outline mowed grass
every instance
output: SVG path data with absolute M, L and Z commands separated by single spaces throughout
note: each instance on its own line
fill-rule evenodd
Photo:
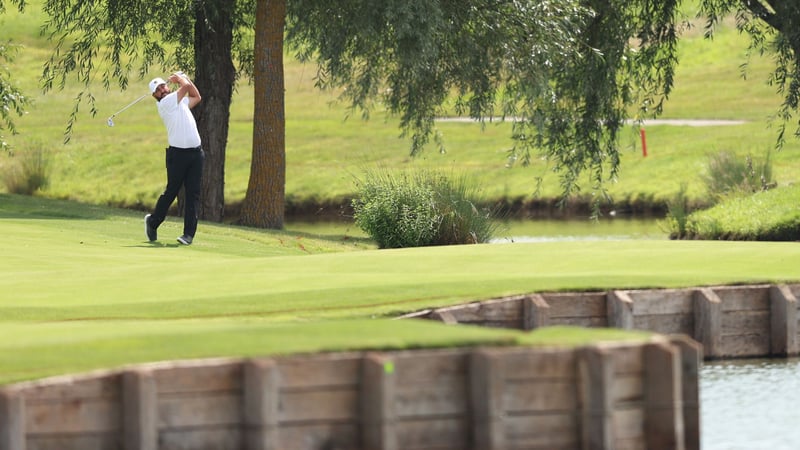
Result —
M 184 248 L 172 243 L 181 225 L 174 219 L 162 226 L 160 244 L 145 241 L 140 213 L 37 198 L 0 195 L 0 293 L 0 327 L 7 338 L 0 341 L 0 383 L 147 361 L 207 357 L 244 356 L 355 349 L 374 349 L 483 344 L 576 345 L 595 339 L 639 338 L 618 331 L 561 329 L 531 334 L 510 330 L 494 330 L 390 319 L 410 311 L 529 292 L 596 290 L 619 288 L 659 288 L 739 283 L 780 282 L 800 279 L 800 247 L 793 243 L 686 241 L 615 241 L 502 244 L 378 250 L 368 241 L 355 238 L 318 236 L 296 232 L 252 230 L 202 223 L 195 244 Z
M 18 154 L 32 148 L 45 148 L 52 158 L 51 186 L 35 198 L 0 194 L 0 356 L 0 384 L 46 376 L 169 359 L 267 355 L 333 350 L 402 348 L 461 345 L 580 345 L 601 339 L 642 338 L 641 334 L 610 330 L 546 329 L 532 333 L 393 320 L 396 315 L 421 309 L 526 292 L 665 287 L 800 280 L 800 254 L 796 243 L 672 241 L 663 240 L 536 243 L 379 250 L 361 235 L 316 235 L 292 230 L 270 231 L 202 223 L 195 244 L 180 248 L 173 239 L 180 234 L 180 221 L 172 218 L 160 228 L 160 244 L 145 243 L 141 213 L 92 205 L 152 206 L 164 183 L 163 154 L 165 135 L 149 98 L 115 117 L 116 127 L 106 127 L 106 118 L 144 93 L 149 75 L 126 91 L 93 89 L 99 111 L 93 118 L 84 104 L 70 144 L 62 145 L 62 134 L 78 88 L 70 81 L 64 90 L 40 95 L 38 78 L 50 47 L 38 33 L 44 18 L 34 0 L 22 16 L 11 10 L 0 17 L 0 37 L 25 45 L 10 68 L 16 81 L 35 100 L 26 116 L 17 120 L 20 135 L 8 137 Z M 542 197 L 558 196 L 558 181 L 544 162 L 535 160 L 532 168 L 505 168 L 505 150 L 511 146 L 509 124 L 440 123 L 449 152 L 440 155 L 432 149 L 416 159 L 408 158 L 408 141 L 398 137 L 397 121 L 378 108 L 366 122 L 355 116 L 345 120 L 346 108 L 333 102 L 337 94 L 314 89 L 314 68 L 287 58 L 287 201 L 294 202 L 337 200 L 353 194 L 355 177 L 377 166 L 396 168 L 438 168 L 470 176 L 488 198 L 531 198 L 537 176 L 546 175 Z M 649 157 L 642 158 L 636 128 L 623 139 L 622 173 L 610 190 L 616 199 L 643 198 L 655 202 L 671 198 L 686 181 L 692 199 L 701 201 L 705 193 L 699 180 L 708 154 L 721 150 L 759 154 L 772 147 L 775 136 L 767 121 L 780 99 L 764 82 L 770 61 L 758 59 L 747 82 L 738 75 L 745 42 L 737 33 L 724 33 L 711 43 L 695 35 L 680 45 L 685 62 L 679 69 L 676 90 L 667 104 L 664 118 L 736 118 L 750 121 L 738 127 L 647 127 Z M 242 84 L 233 99 L 226 165 L 226 198 L 229 203 L 243 199 L 249 172 L 252 125 L 252 87 Z M 773 155 L 775 179 L 784 185 L 796 180 L 798 143 L 791 140 L 783 152 Z M 15 158 L 2 154 L 0 171 Z

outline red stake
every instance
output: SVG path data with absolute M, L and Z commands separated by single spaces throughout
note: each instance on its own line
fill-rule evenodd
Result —
M 647 155 L 646 133 L 644 128 L 640 128 L 640 134 L 642 146 L 642 150 L 643 156 L 644 157 L 648 156 Z

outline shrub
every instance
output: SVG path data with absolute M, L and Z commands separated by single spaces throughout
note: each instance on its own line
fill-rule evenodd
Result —
M 364 181 L 358 182 L 358 196 L 353 201 L 355 223 L 383 248 L 392 248 L 441 245 L 481 243 L 489 241 L 496 229 L 492 213 L 479 211 L 473 200 L 474 191 L 463 176 L 454 181 L 439 173 L 427 171 L 394 175 L 386 171 L 367 172 Z
M 731 151 L 722 151 L 709 157 L 707 172 L 703 178 L 710 196 L 716 201 L 731 195 L 750 194 L 767 189 L 772 186 L 772 170 L 769 151 L 762 163 L 754 160 L 749 154 L 743 160 L 739 158 Z
M 37 191 L 45 188 L 49 185 L 50 177 L 50 161 L 46 151 L 39 143 L 14 155 L 11 166 L 5 168 L 3 174 L 3 181 L 9 193 L 27 195 L 31 195 Z
M 667 207 L 668 211 L 666 217 L 669 234 L 670 239 L 681 239 L 687 235 L 687 227 L 689 212 L 687 190 L 687 184 L 682 182 L 680 189 L 671 200 L 667 201 Z

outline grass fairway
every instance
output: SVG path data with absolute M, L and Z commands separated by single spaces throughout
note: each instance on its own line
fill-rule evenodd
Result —
M 179 248 L 173 240 L 181 226 L 173 217 L 159 231 L 162 238 L 156 245 L 145 242 L 140 214 L 67 202 L 0 194 L 0 293 L 0 326 L 6 339 L 0 341 L 0 383 L 137 362 L 184 358 L 251 355 L 365 348 L 397 348 L 475 343 L 551 343 L 574 337 L 575 329 L 553 335 L 387 320 L 391 316 L 419 309 L 533 291 L 682 286 L 800 280 L 800 248 L 794 243 L 687 241 L 612 241 L 482 245 L 380 250 L 365 240 L 315 236 L 287 231 L 257 231 L 202 223 L 194 246 Z M 616 331 L 596 330 L 578 333 L 579 340 L 620 336 Z

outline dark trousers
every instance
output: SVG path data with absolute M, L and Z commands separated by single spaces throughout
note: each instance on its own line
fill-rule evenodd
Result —
M 185 206 L 183 234 L 194 238 L 197 227 L 204 157 L 204 153 L 201 147 L 190 149 L 185 149 L 173 147 L 167 147 L 166 154 L 167 184 L 164 192 L 160 195 L 150 219 L 151 226 L 158 227 L 165 219 L 169 209 L 180 191 L 181 187 L 185 187 Z

